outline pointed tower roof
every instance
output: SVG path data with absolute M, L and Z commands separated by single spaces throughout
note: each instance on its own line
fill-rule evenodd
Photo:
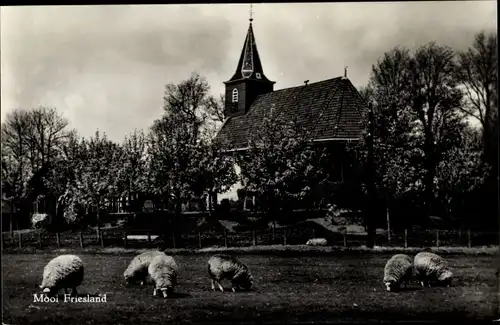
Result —
M 252 23 L 253 19 L 251 17 L 250 20 L 249 27 L 241 53 L 237 68 L 234 74 L 230 80 L 224 83 L 228 83 L 233 81 L 245 79 L 263 81 L 270 82 L 274 84 L 275 82 L 269 80 L 264 74 L 260 58 L 254 36 L 253 28 Z

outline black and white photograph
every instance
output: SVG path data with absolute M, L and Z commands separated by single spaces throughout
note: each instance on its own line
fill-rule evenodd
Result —
M 4 6 L 0 7 L 1 107 L 1 276 L 2 325 L 43 324 L 259 324 L 500 323 L 499 155 L 497 1 L 301 2 L 50 5 Z

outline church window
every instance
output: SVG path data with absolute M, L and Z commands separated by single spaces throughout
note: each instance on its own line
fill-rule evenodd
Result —
M 238 102 L 238 91 L 235 87 L 235 89 L 233 89 L 232 94 L 232 101 L 233 103 Z

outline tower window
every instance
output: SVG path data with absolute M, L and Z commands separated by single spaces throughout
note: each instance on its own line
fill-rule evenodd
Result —
M 235 89 L 233 89 L 232 94 L 232 101 L 233 103 L 238 102 L 238 91 L 235 87 Z

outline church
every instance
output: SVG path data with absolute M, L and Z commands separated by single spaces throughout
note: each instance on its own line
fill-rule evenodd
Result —
M 338 182 L 346 181 L 349 173 L 347 166 L 353 163 L 347 161 L 343 155 L 346 143 L 359 140 L 365 127 L 362 116 L 368 109 L 367 105 L 357 90 L 349 80 L 346 75 L 312 83 L 305 82 L 300 86 L 283 89 L 274 90 L 275 81 L 269 80 L 264 73 L 263 66 L 257 48 L 252 25 L 252 17 L 250 23 L 235 73 L 225 84 L 225 114 L 226 118 L 216 138 L 227 144 L 225 151 L 235 154 L 243 152 L 247 149 L 249 137 L 262 121 L 265 114 L 271 110 L 282 116 L 295 118 L 301 127 L 306 128 L 313 133 L 313 141 L 319 145 L 326 146 L 334 151 L 333 173 Z M 237 183 L 226 193 L 218 194 L 217 201 L 227 198 L 237 200 L 236 192 L 242 185 Z M 240 168 L 235 166 L 238 173 Z

